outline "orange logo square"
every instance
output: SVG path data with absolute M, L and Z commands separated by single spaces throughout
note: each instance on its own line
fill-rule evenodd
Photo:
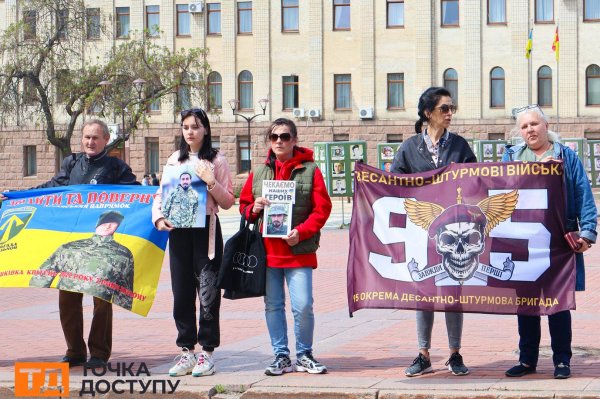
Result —
M 15 396 L 59 397 L 69 395 L 69 364 L 65 362 L 17 362 L 15 365 Z

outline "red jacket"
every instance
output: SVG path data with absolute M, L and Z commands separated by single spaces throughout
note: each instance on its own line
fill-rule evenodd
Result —
M 296 226 L 301 241 L 316 234 L 325 224 L 330 214 L 332 206 L 321 171 L 316 167 L 313 179 L 313 188 L 311 197 L 312 211 L 308 218 L 302 223 Z M 286 268 L 291 267 L 317 267 L 317 258 L 315 253 L 294 255 L 286 241 L 280 238 L 263 238 L 267 257 L 267 266 L 272 267 Z M 293 169 L 300 166 L 302 162 L 314 162 L 313 151 L 307 148 L 297 147 L 294 151 L 294 155 L 292 159 L 282 162 L 275 160 L 275 180 L 289 180 Z M 251 212 L 255 199 L 252 192 L 253 177 L 251 172 L 240 194 L 240 213 L 248 204 L 247 216 L 251 221 L 258 217 Z M 270 150 L 265 164 L 269 165 Z

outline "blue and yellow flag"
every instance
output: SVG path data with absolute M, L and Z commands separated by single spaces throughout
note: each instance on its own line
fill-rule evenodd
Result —
M 103 185 L 78 185 L 4 193 L 7 198 L 0 209 L 0 287 L 47 287 L 93 295 L 145 317 L 151 308 L 155 296 L 168 235 L 155 229 L 151 221 L 151 209 L 156 187 L 146 186 Z
M 529 30 L 528 39 L 526 44 L 525 55 L 528 60 L 531 56 L 532 48 L 532 35 L 533 29 L 531 29 Z

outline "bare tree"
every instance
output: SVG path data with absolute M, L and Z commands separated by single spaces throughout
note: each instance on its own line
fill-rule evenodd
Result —
M 113 147 L 128 139 L 144 120 L 150 104 L 162 99 L 182 105 L 182 97 L 197 104 L 204 104 L 206 86 L 203 79 L 190 79 L 190 77 L 205 76 L 209 68 L 205 61 L 206 49 L 190 49 L 174 52 L 157 44 L 144 33 L 132 34 L 131 38 L 103 53 L 99 44 L 112 43 L 112 15 L 101 15 L 99 8 L 86 8 L 82 0 L 30 0 L 15 2 L 6 12 L 17 17 L 0 36 L 0 122 L 3 126 L 20 125 L 43 127 L 50 143 L 59 148 L 65 156 L 71 153 L 70 142 L 79 118 L 88 111 L 103 116 L 111 115 L 124 127 Z M 133 81 L 144 84 L 136 86 L 142 89 L 138 94 Z

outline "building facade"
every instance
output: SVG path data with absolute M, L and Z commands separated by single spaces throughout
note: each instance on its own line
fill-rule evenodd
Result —
M 147 28 L 155 33 L 153 40 L 171 48 L 207 47 L 211 74 L 197 77 L 208 81 L 210 96 L 210 114 L 215 140 L 229 161 L 238 188 L 243 183 L 252 162 L 261 162 L 267 150 L 262 135 L 271 120 L 284 116 L 297 121 L 301 145 L 309 147 L 316 141 L 366 140 L 368 146 L 367 159 L 375 159 L 376 143 L 401 141 L 413 134 L 419 96 L 428 86 L 445 86 L 451 91 L 459 107 L 451 129 L 471 139 L 508 139 L 514 123 L 512 109 L 536 102 L 550 118 L 552 127 L 564 137 L 600 138 L 600 48 L 595 40 L 600 34 L 600 0 L 432 0 L 428 1 L 394 0 L 276 0 L 187 2 L 179 0 L 130 1 L 126 0 L 97 0 L 88 4 L 109 17 L 115 37 L 102 45 L 109 47 L 129 37 L 129 33 Z M 0 132 L 1 158 L 8 168 L 1 186 L 9 188 L 28 187 L 51 176 L 57 167 L 56 156 L 40 131 L 8 129 Z M 126 145 L 125 156 L 137 175 L 158 171 L 174 148 L 178 122 L 168 101 L 163 101 L 151 111 L 150 126 L 140 129 Z M 0 4 L 0 13 L 5 25 L 23 16 L 14 1 Z M 263 112 L 258 100 L 268 98 L 265 114 L 248 123 L 232 110 L 249 118 Z M 79 137 L 74 137 L 73 149 L 78 151 Z M 30 174 L 34 155 L 37 173 Z M 526 58 L 526 47 L 532 50 Z

